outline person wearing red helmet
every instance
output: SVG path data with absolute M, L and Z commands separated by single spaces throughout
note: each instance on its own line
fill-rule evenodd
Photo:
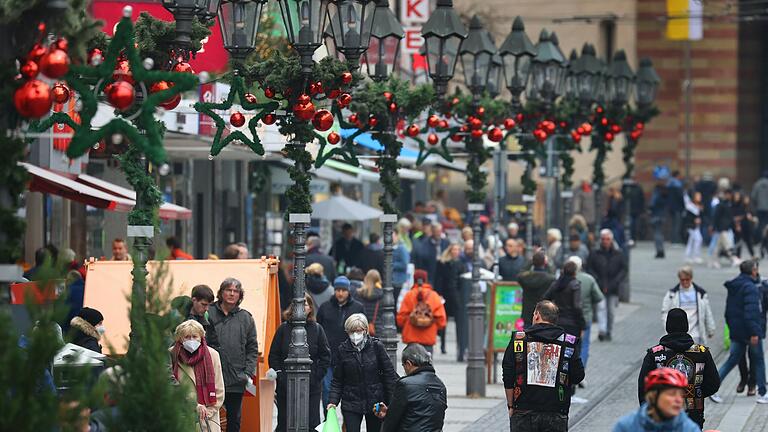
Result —
M 622 417 L 614 427 L 613 432 L 656 432 L 660 431 L 669 432 L 697 432 L 701 430 L 697 424 L 688 417 L 684 410 L 684 394 L 689 384 L 686 375 L 674 368 L 662 367 L 649 372 L 644 381 L 645 403 L 634 413 Z

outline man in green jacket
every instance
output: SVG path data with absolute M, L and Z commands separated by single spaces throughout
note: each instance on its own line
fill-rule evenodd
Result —
M 577 268 L 576 279 L 581 283 L 581 304 L 584 317 L 586 324 L 581 341 L 581 357 L 586 369 L 589 353 L 591 328 L 593 319 L 593 311 L 596 306 L 605 299 L 597 282 L 593 276 L 583 270 L 583 262 L 581 258 L 577 256 L 572 256 L 567 260 L 576 264 Z

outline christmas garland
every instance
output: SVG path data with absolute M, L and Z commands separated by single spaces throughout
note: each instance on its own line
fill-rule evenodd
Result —
M 304 145 L 287 144 L 283 151 L 288 158 L 294 161 L 294 165 L 290 166 L 287 170 L 294 183 L 286 192 L 286 196 L 289 202 L 288 210 L 285 216 L 287 221 L 289 213 L 304 213 L 308 214 L 312 212 L 311 201 L 311 196 L 309 186 L 311 180 L 309 170 L 312 164 L 312 156 L 306 149 Z
M 152 58 L 157 65 L 167 65 L 162 69 L 169 69 L 183 53 L 173 53 L 176 25 L 175 21 L 164 21 L 155 18 L 147 12 L 141 12 L 134 26 L 136 43 L 141 58 Z M 201 23 L 195 16 L 192 23 L 192 31 L 190 35 L 191 43 L 190 53 L 194 56 L 202 47 L 202 40 L 209 37 L 212 33 L 210 28 L 215 22 Z M 176 54 L 175 59 L 172 54 Z
M 599 106 L 595 110 L 595 116 L 592 122 L 594 124 L 591 136 L 591 144 L 590 151 L 594 150 L 596 153 L 593 165 L 593 184 L 599 188 L 603 187 L 605 183 L 604 163 L 607 158 L 607 154 L 612 150 L 612 143 L 615 138 L 622 130 L 621 125 L 626 117 L 626 112 L 624 106 L 613 106 L 606 108 Z
M 0 139 L 0 150 L 4 157 L 0 159 L 0 182 L 4 189 L 2 193 L 6 194 L 10 202 L 0 208 L 0 225 L 1 229 L 0 236 L 4 239 L 0 244 L 0 263 L 12 263 L 21 258 L 22 250 L 22 242 L 25 226 L 25 221 L 17 216 L 16 210 L 20 205 L 20 198 L 25 189 L 27 177 L 27 171 L 16 162 L 24 159 L 27 143 L 23 140 L 2 135 Z
M 130 142 L 125 153 L 116 157 L 120 163 L 127 180 L 136 192 L 136 203 L 132 210 L 128 213 L 128 225 L 149 226 L 157 226 L 158 218 L 158 209 L 162 202 L 162 193 L 156 184 L 155 180 L 147 171 L 139 149 Z
M 644 129 L 643 125 L 661 113 L 656 106 L 652 106 L 644 109 L 638 108 L 629 108 L 625 121 L 625 130 L 633 130 L 626 136 L 626 140 L 622 150 L 622 158 L 625 165 L 625 172 L 623 176 L 624 179 L 631 179 L 634 173 L 635 166 L 634 161 L 634 157 L 637 145 Z

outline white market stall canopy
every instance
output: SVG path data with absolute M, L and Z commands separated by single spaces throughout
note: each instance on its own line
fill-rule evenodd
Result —
M 341 195 L 335 195 L 326 200 L 312 204 L 312 213 L 311 217 L 314 219 L 336 221 L 334 220 L 360 221 L 376 219 L 383 215 L 382 211 L 373 207 L 363 204 Z

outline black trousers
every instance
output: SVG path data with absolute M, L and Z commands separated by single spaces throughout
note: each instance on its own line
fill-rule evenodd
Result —
M 510 419 L 510 432 L 568 432 L 568 416 L 563 414 L 544 412 L 514 412 Z
M 320 406 L 321 392 L 312 392 L 309 397 L 309 430 L 313 430 L 321 423 L 320 414 Z M 275 432 L 283 432 L 287 430 L 287 396 L 277 392 L 275 400 L 278 408 L 277 425 Z
M 687 414 L 703 431 L 704 427 L 704 414 L 703 410 L 689 410 L 688 412 L 687 410 Z
M 750 387 L 756 387 L 756 378 L 754 368 L 748 367 L 748 352 L 745 352 L 745 354 L 740 360 L 738 365 L 740 376 L 740 383 L 744 383 Z
M 224 406 L 226 410 L 227 426 L 226 432 L 239 432 L 240 430 L 242 405 L 243 393 L 226 392 L 225 395 Z
M 344 411 L 342 407 L 342 412 L 346 428 L 346 432 L 360 432 L 363 418 L 365 418 L 367 432 L 379 432 L 382 424 L 381 420 L 372 412 L 364 414 Z

